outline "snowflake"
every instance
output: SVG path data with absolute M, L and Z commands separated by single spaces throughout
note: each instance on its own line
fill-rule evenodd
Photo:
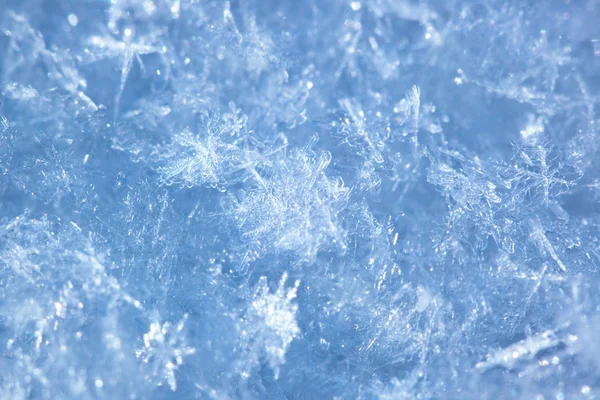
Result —
M 516 195 L 521 197 L 527 195 L 536 197 L 541 196 L 544 204 L 547 205 L 555 198 L 567 192 L 572 187 L 576 185 L 576 181 L 582 176 L 582 173 L 576 165 L 567 161 L 561 152 L 544 142 L 539 143 L 529 139 L 523 147 L 517 149 L 517 159 L 513 167 L 513 171 L 512 183 L 515 188 Z
M 229 104 L 231 113 L 226 113 L 220 118 L 218 114 L 207 116 L 203 119 L 202 128 L 197 135 L 188 128 L 174 137 L 173 151 L 168 152 L 162 157 L 167 163 L 159 169 L 168 184 L 181 184 L 188 187 L 203 185 L 214 187 L 223 185 L 231 172 L 235 170 L 234 161 L 240 152 L 240 134 L 245 128 L 247 117 L 238 110 L 233 102 Z
M 324 172 L 331 160 L 331 155 L 326 151 L 316 160 L 311 151 L 293 151 L 288 157 L 277 160 L 268 171 L 253 171 L 252 179 L 254 184 L 250 190 L 241 192 L 231 205 L 230 211 L 243 239 L 251 246 L 255 246 L 267 252 L 275 250 L 290 251 L 308 260 L 314 259 L 319 251 L 331 243 L 344 248 L 344 232 L 339 223 L 339 214 L 343 211 L 349 190 L 345 187 L 342 180 L 329 178 Z
M 151 365 L 151 376 L 146 378 L 151 381 L 158 379 L 157 386 L 161 386 L 165 380 L 172 391 L 177 391 L 177 385 L 175 373 L 183 363 L 183 358 L 187 356 L 195 354 L 195 348 L 187 346 L 185 338 L 182 332 L 188 316 L 186 313 L 181 321 L 173 328 L 169 322 L 164 322 L 162 325 L 158 322 L 152 322 L 149 331 L 143 335 L 144 347 L 136 351 L 137 358 L 142 360 L 146 364 Z
M 287 273 L 284 273 L 279 283 L 279 287 L 274 293 L 270 291 L 266 277 L 261 277 L 254 291 L 251 303 L 238 328 L 240 339 L 239 347 L 244 354 L 239 361 L 246 364 L 241 367 L 241 375 L 245 378 L 249 377 L 250 370 L 257 366 L 261 357 L 265 358 L 269 366 L 274 372 L 275 378 L 278 379 L 281 365 L 285 363 L 285 355 L 293 339 L 301 333 L 296 321 L 296 314 L 299 307 L 291 302 L 296 296 L 300 281 L 296 281 L 292 288 L 286 289 Z

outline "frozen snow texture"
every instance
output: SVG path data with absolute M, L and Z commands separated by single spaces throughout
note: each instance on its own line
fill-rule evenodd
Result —
M 600 24 L 600 3 L 596 0 L 537 2 L 509 0 L 216 0 L 2 0 L 0 12 L 0 399 L 363 399 L 598 398 L 600 389 L 600 235 Z

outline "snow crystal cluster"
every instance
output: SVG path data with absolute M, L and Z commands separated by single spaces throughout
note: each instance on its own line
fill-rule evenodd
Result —
M 0 400 L 41 399 L 335 399 L 386 400 L 415 399 L 600 399 L 600 0 L 129 0 L 1 0 L 0 15 Z

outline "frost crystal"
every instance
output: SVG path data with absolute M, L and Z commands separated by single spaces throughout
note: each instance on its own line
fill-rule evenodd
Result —
M 324 153 L 317 158 L 308 150 L 292 151 L 289 156 L 274 160 L 263 174 L 252 168 L 249 180 L 252 184 L 247 191 L 240 192 L 228 209 L 244 240 L 250 248 L 258 249 L 258 252 L 267 251 L 289 251 L 309 260 L 313 260 L 320 249 L 332 246 L 344 246 L 344 230 L 340 223 L 340 214 L 344 207 L 348 190 L 341 179 L 330 178 L 324 173 L 331 160 L 330 153 Z
M 185 337 L 183 332 L 184 326 L 188 316 L 184 315 L 183 319 L 174 327 L 168 322 L 161 323 L 157 322 L 151 322 L 148 332 L 143 335 L 143 347 L 135 352 L 137 358 L 149 366 L 151 374 L 146 378 L 160 386 L 165 380 L 172 391 L 177 391 L 177 384 L 175 373 L 183 363 L 183 358 L 195 354 L 196 350 L 186 345 Z
M 540 352 L 558 345 L 560 342 L 553 331 L 547 331 L 523 340 L 498 351 L 488 356 L 486 360 L 476 364 L 476 368 L 485 369 L 497 366 L 501 366 L 507 368 L 512 368 L 516 366 L 518 362 L 533 358 Z
M 188 127 L 181 133 L 176 135 L 173 139 L 175 143 L 167 154 L 163 155 L 166 165 L 160 169 L 167 184 L 179 183 L 189 187 L 200 185 L 217 186 L 224 186 L 236 170 L 236 162 L 239 158 L 243 139 L 240 134 L 244 130 L 247 119 L 236 107 L 234 103 L 230 103 L 230 113 L 226 113 L 220 119 L 218 114 L 204 118 L 200 133 L 194 135 Z
M 274 373 L 275 379 L 278 379 L 281 365 L 285 363 L 285 355 L 291 343 L 300 333 L 296 320 L 298 306 L 292 302 L 296 297 L 300 282 L 296 281 L 293 287 L 285 289 L 288 274 L 284 273 L 275 292 L 270 291 L 266 277 L 261 276 L 254 291 L 250 305 L 238 325 L 238 332 L 240 336 L 239 350 L 246 359 L 242 358 L 240 372 L 242 376 L 248 377 L 251 371 L 263 357 Z

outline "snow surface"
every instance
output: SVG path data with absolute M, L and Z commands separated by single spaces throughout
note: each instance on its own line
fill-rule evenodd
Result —
M 600 397 L 600 3 L 596 0 L 326 0 L 0 0 L 0 400 L 59 399 L 591 399 Z

